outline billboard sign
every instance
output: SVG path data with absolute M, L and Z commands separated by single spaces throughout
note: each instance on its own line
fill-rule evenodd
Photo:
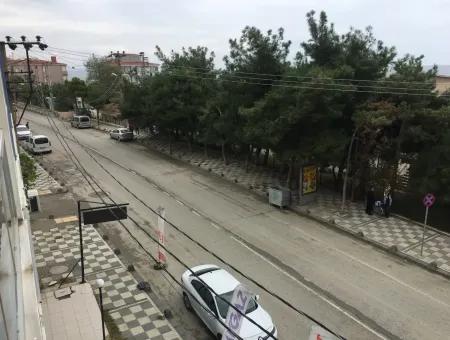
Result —
M 317 191 L 317 167 L 314 165 L 310 165 L 308 166 L 304 166 L 302 169 L 302 195 L 313 193 Z

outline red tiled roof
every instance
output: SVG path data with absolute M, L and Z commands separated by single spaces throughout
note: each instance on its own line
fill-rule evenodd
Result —
M 35 58 L 30 58 L 30 65 L 54 65 L 67 66 L 67 64 L 63 63 L 55 62 L 44 60 L 39 59 Z M 26 64 L 26 59 L 10 59 L 8 57 L 6 61 L 7 65 L 19 65 Z

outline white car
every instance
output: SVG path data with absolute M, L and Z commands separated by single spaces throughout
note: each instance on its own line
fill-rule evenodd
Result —
M 134 134 L 129 129 L 125 128 L 117 128 L 119 129 L 114 129 L 110 131 L 110 138 L 115 139 L 119 141 L 129 141 L 134 139 Z
M 28 137 L 23 144 L 23 148 L 34 154 L 46 153 L 50 153 L 52 152 L 51 143 L 48 138 L 47 136 L 41 135 L 36 135 Z
M 216 337 L 217 339 L 221 339 L 226 329 L 217 319 L 219 318 L 225 325 L 228 310 L 230 307 L 219 298 L 199 280 L 199 278 L 216 293 L 230 303 L 234 290 L 240 283 L 231 274 L 215 265 L 199 265 L 190 269 L 196 274 L 194 275 L 188 270 L 182 274 L 183 295 L 184 304 L 188 310 L 194 310 L 199 317 Z M 276 338 L 277 336 L 277 330 L 269 314 L 257 303 L 258 295 L 248 303 L 246 315 L 256 323 L 266 330 Z M 245 318 L 243 318 L 239 336 L 246 340 L 266 340 L 273 339 L 258 327 Z M 213 313 L 212 315 L 199 305 L 199 303 Z
M 31 133 L 29 129 L 28 129 L 26 125 L 19 125 L 16 127 L 17 139 L 20 140 L 24 140 L 29 139 L 27 138 L 31 136 Z

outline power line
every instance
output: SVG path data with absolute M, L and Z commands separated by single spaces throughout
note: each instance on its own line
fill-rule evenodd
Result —
M 253 324 L 259 328 L 273 339 L 278 340 L 272 335 L 252 319 L 247 316 L 229 302 L 220 296 L 208 285 L 200 278 L 180 259 L 170 251 L 138 224 L 133 218 L 129 217 L 132 222 L 151 239 L 163 248 L 181 264 L 191 272 L 191 274 L 196 276 L 198 280 L 202 282 L 208 289 L 224 302 L 234 309 Z M 73 157 L 69 157 L 72 162 L 80 172 L 102 202 L 106 204 L 106 203 L 80 169 L 80 166 L 84 171 L 104 194 L 107 197 L 112 201 L 114 205 L 118 205 L 101 187 L 96 181 L 82 165 L 65 139 L 65 136 L 60 131 L 52 117 L 51 119 L 57 130 L 56 132 L 49 120 L 49 122 L 52 129 L 56 135 L 60 135 L 66 144 L 67 147 L 70 151 Z M 211 315 L 217 319 L 223 326 L 239 339 L 244 340 L 219 319 L 220 318 L 203 306 L 201 304 L 190 292 L 185 291 Z M 117 221 L 125 228 L 130 235 L 150 257 L 156 261 L 156 260 L 131 233 L 121 221 Z M 76 138 L 68 128 L 63 123 L 63 125 L 76 141 L 77 144 L 81 146 L 90 157 L 93 157 Z M 176 280 L 172 274 L 165 269 L 164 271 L 178 284 L 183 288 L 183 286 Z M 73 159 L 74 158 L 78 161 L 79 167 Z M 66 148 L 61 144 L 65 150 L 67 154 Z M 110 208 L 110 212 L 114 213 Z M 58 136 L 58 140 L 61 142 Z
M 365 79 L 343 78 L 320 77 L 304 76 L 284 74 L 278 74 L 258 72 L 249 72 L 233 70 L 212 70 L 208 68 L 200 67 L 193 67 L 183 66 L 183 68 L 190 69 L 194 69 L 206 71 L 211 71 L 221 73 L 227 73 L 227 72 L 236 74 L 261 76 L 278 77 L 297 79 L 324 80 L 337 81 L 350 82 L 377 83 L 381 83 L 404 84 L 413 84 L 417 85 L 430 86 L 434 85 L 434 82 L 412 81 L 406 81 L 402 80 L 400 81 L 385 79 L 387 80 L 381 80 L 379 79 L 375 80 Z M 67 53 L 78 53 L 72 50 L 72 51 Z M 70 51 L 69 49 L 65 51 Z M 51 48 L 55 49 L 54 47 Z
M 218 260 L 231 268 L 245 278 L 287 306 L 308 319 L 319 325 L 331 333 L 342 339 L 345 339 L 331 330 L 313 317 L 295 307 L 293 305 L 252 278 L 248 276 L 234 266 L 227 262 L 219 256 L 189 235 L 179 227 L 164 217 L 158 212 L 137 196 L 98 161 L 82 144 L 77 141 L 77 142 L 94 161 L 124 189 L 132 195 L 137 200 L 153 213 L 157 216 L 161 218 L 167 223 L 195 244 Z M 169 254 L 171 253 L 168 249 L 161 245 Z M 183 264 L 187 269 L 191 269 L 181 261 L 180 263 Z M 155 240 L 155 242 L 160 243 Z
M 353 89 L 333 88 L 311 86 L 289 85 L 282 84 L 264 83 L 248 81 L 243 78 L 244 81 L 240 81 L 220 78 L 214 77 L 201 77 L 191 76 L 184 74 L 172 74 L 168 74 L 175 77 L 196 79 L 207 80 L 211 80 L 219 82 L 230 82 L 237 83 L 245 85 L 256 85 L 285 88 L 318 90 L 329 91 L 351 92 L 360 93 L 369 93 L 381 95 L 382 94 L 395 95 L 418 96 L 432 97 L 436 97 L 436 95 L 427 93 L 424 94 L 420 93 L 396 92 L 392 91 L 386 91 L 364 90 Z M 450 95 L 440 95 L 440 97 L 450 97 Z
M 88 56 L 88 57 L 93 55 L 93 53 L 77 51 L 72 50 L 68 49 L 53 47 L 54 46 L 49 46 L 47 47 L 51 50 L 59 51 L 62 53 L 71 54 L 73 55 Z
M 263 78 L 255 77 L 244 77 L 235 75 L 231 73 L 221 73 L 215 78 L 220 79 L 224 77 L 234 78 L 242 80 L 269 81 L 267 82 L 278 82 L 281 84 L 296 84 L 315 85 L 332 86 L 340 88 L 367 88 L 380 89 L 392 91 L 400 90 L 421 91 L 430 91 L 432 88 L 421 88 L 399 87 L 380 86 L 372 85 L 349 84 L 327 83 L 312 81 L 303 81 L 283 80 L 284 76 L 280 75 L 280 79 Z M 214 77 L 215 71 L 203 72 L 198 71 L 194 71 L 194 75 L 206 76 L 210 76 Z M 167 68 L 169 70 L 173 69 L 178 70 L 191 69 L 183 67 L 171 66 Z M 316 78 L 320 80 L 324 78 Z

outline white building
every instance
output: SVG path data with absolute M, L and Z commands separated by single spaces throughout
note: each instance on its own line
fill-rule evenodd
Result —
M 122 53 L 118 52 L 111 52 L 107 59 L 110 62 L 119 66 L 122 72 L 129 75 L 132 82 L 136 82 L 140 79 L 146 76 L 150 76 L 158 72 L 159 68 L 159 64 L 149 62 L 147 57 L 145 55 L 143 51 L 138 54 L 127 53 L 126 54 L 124 50 Z
M 21 172 L 18 149 L 16 142 L 13 118 L 11 108 L 5 91 L 6 85 L 5 75 L 0 59 L 0 340 L 45 340 L 45 336 L 40 299 L 40 291 L 35 263 L 27 204 Z

